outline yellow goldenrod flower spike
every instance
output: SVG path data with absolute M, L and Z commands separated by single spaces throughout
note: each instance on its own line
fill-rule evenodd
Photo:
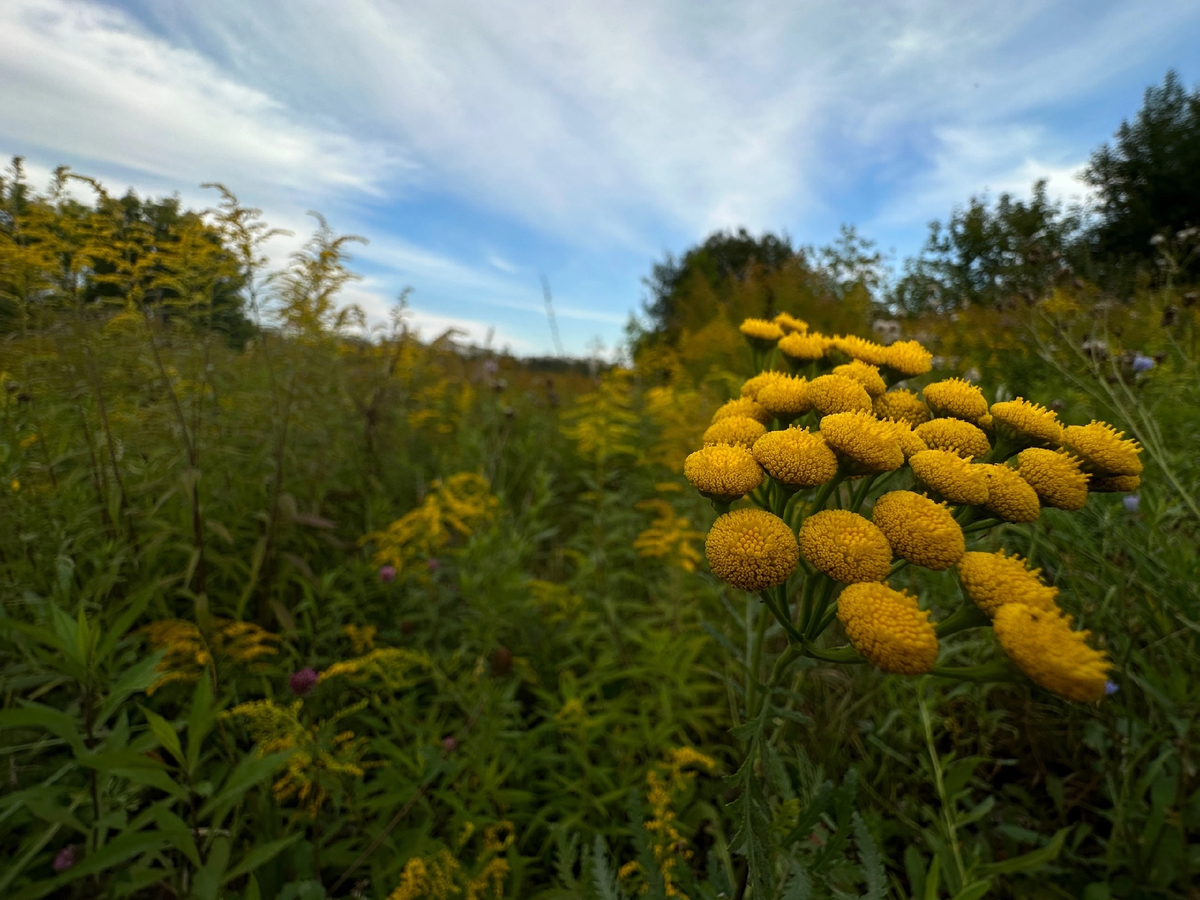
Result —
M 988 405 L 980 388 L 960 378 L 952 378 L 927 385 L 923 390 L 925 400 L 931 409 L 941 414 L 969 421 L 973 423 L 988 412 Z
M 777 324 L 769 320 L 756 318 L 746 318 L 739 327 L 739 331 L 753 342 L 769 344 L 774 344 L 784 336 L 783 329 Z
M 895 371 L 906 377 L 915 377 L 928 373 L 932 367 L 932 354 L 916 341 L 898 341 L 890 345 L 885 349 L 884 364 Z
M 745 416 L 756 420 L 765 425 L 769 424 L 772 418 L 771 414 L 755 401 L 744 396 L 727 402 L 717 409 L 710 422 L 715 423 L 723 418 L 731 416 Z
M 784 583 L 795 569 L 799 558 L 799 549 L 796 538 L 787 524 L 780 518 L 760 509 L 738 509 L 717 518 L 706 540 L 705 549 L 713 574 L 734 587 L 749 591 L 759 591 Z
M 839 375 L 825 375 L 816 378 L 808 383 L 808 397 L 813 407 L 823 416 L 844 412 L 859 411 L 868 412 L 872 410 L 871 398 L 864 387 L 858 381 Z
M 1020 437 L 1031 443 L 1057 448 L 1062 442 L 1063 430 L 1056 413 L 1040 405 L 1034 404 L 1019 397 L 1010 401 L 1003 401 L 992 404 L 991 413 L 995 423 L 1006 426 Z
M 707 497 L 725 502 L 732 502 L 757 488 L 762 482 L 763 475 L 762 470 L 749 450 L 739 445 L 716 444 L 706 447 L 689 455 L 684 463 L 684 474 L 690 484 Z
M 728 416 L 714 422 L 705 432 L 703 436 L 704 445 L 721 444 L 736 444 L 749 448 L 753 447 L 755 442 L 766 433 L 767 429 L 762 423 L 745 416 Z
M 975 425 L 959 419 L 951 418 L 932 419 L 916 427 L 914 431 L 931 449 L 956 450 L 965 455 L 977 458 L 983 458 L 991 451 L 991 445 L 985 433 Z
M 785 373 L 774 370 L 768 370 L 753 377 L 744 382 L 740 391 L 741 397 L 755 400 L 757 396 L 758 391 L 765 385 L 776 379 L 786 377 Z
M 988 499 L 984 505 L 987 510 L 997 517 L 1007 522 L 1026 523 L 1035 521 L 1040 517 L 1041 505 L 1039 497 L 1033 489 L 1016 471 L 1006 464 L 986 464 L 978 466 L 987 480 L 988 492 Z
M 954 504 L 983 505 L 987 501 L 989 494 L 988 483 L 981 466 L 972 465 L 970 457 L 965 458 L 950 450 L 932 449 L 914 454 L 909 460 L 909 464 L 916 478 L 927 487 Z
M 873 398 L 873 411 L 880 420 L 889 418 L 906 422 L 914 428 L 930 420 L 931 416 L 929 409 L 912 391 L 900 389 L 888 392 Z
M 1070 619 L 1057 610 L 1040 610 L 1021 604 L 1004 604 L 997 611 L 992 625 L 1001 647 L 1026 675 L 1038 685 L 1067 699 L 1080 702 L 1097 701 L 1104 697 L 1110 664 L 1106 654 L 1090 647 L 1085 641 L 1090 632 L 1072 630 Z
M 848 584 L 860 582 L 880 582 L 888 576 L 892 562 L 892 549 L 882 531 L 871 522 L 860 515 L 846 510 L 825 510 L 805 518 L 799 532 L 800 553 L 810 564 L 836 581 Z
M 1018 473 L 1037 493 L 1043 504 L 1070 511 L 1080 510 L 1086 503 L 1090 476 L 1082 471 L 1078 459 L 1064 452 L 1045 449 L 1031 448 L 1018 453 Z
M 907 421 L 888 418 L 880 421 L 880 425 L 884 427 L 893 438 L 898 442 L 905 460 L 909 459 L 915 454 L 930 449 L 923 439 L 915 433 Z
M 872 398 L 883 395 L 888 390 L 878 367 L 858 360 L 854 360 L 849 363 L 837 366 L 832 370 L 831 374 L 850 378 L 860 383 Z
M 793 487 L 806 488 L 828 483 L 837 473 L 838 462 L 834 453 L 820 433 L 812 433 L 806 428 L 791 427 L 784 430 L 768 432 L 755 443 L 752 453 L 756 461 L 779 483 Z
M 957 572 L 965 594 L 980 609 L 993 618 L 999 608 L 1010 603 L 1019 603 L 1034 609 L 1047 610 L 1057 609 L 1058 589 L 1041 582 L 1039 569 L 1030 570 L 1020 556 L 1008 556 L 1001 550 L 994 553 L 980 552 L 966 552 L 957 565 Z
M 821 433 L 829 445 L 839 454 L 872 472 L 882 472 L 893 471 L 903 465 L 904 457 L 899 440 L 892 427 L 876 420 L 870 412 L 854 411 L 826 415 L 821 421 Z
M 844 335 L 831 338 L 830 345 L 853 359 L 876 366 L 886 365 L 888 357 L 888 348 L 884 346 L 854 335 Z
M 1080 458 L 1083 467 L 1093 474 L 1107 476 L 1139 476 L 1143 470 L 1143 465 L 1138 456 L 1142 449 L 1135 440 L 1122 440 L 1124 432 L 1117 432 L 1114 427 L 1106 423 L 1094 420 L 1087 426 L 1069 426 L 1065 428 L 1062 443 L 1063 448 Z
M 794 332 L 783 337 L 778 343 L 779 350 L 794 363 L 812 362 L 823 358 L 829 345 L 829 338 L 819 333 L 804 333 Z
M 773 321 L 786 333 L 802 333 L 808 331 L 808 323 L 786 312 L 781 312 L 774 317 Z
M 758 389 L 756 401 L 772 415 L 785 419 L 790 419 L 809 411 L 812 407 L 808 394 L 808 383 L 804 377 L 792 376 L 785 376 L 769 381 Z
M 908 491 L 894 491 L 883 495 L 875 504 L 871 518 L 884 534 L 896 555 L 912 563 L 938 571 L 944 570 L 955 564 L 965 552 L 965 538 L 961 528 L 944 503 L 937 503 L 925 496 Z
M 939 647 L 934 625 L 929 622 L 929 613 L 919 609 L 916 598 L 903 591 L 897 591 L 882 583 L 857 583 L 844 589 L 838 599 L 837 614 L 852 645 L 858 653 L 885 672 L 893 674 L 918 675 L 931 671 L 936 663 Z
M 1141 481 L 1140 476 L 1134 475 L 1119 475 L 1117 476 L 1093 476 L 1089 482 L 1088 487 L 1090 493 L 1127 493 L 1135 491 L 1139 488 Z

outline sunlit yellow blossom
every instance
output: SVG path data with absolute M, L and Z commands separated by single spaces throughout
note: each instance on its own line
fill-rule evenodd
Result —
M 785 377 L 785 373 L 773 370 L 768 370 L 752 377 L 744 382 L 740 391 L 741 397 L 754 400 L 761 387 L 773 380 L 783 377 Z
M 808 324 L 804 321 L 786 312 L 781 312 L 775 316 L 773 320 L 785 333 L 802 332 L 806 332 L 808 328 Z
M 997 517 L 1005 521 L 1017 523 L 1035 522 L 1040 516 L 1041 506 L 1039 497 L 1030 485 L 1012 468 L 1005 464 L 985 465 L 978 466 L 987 480 L 988 490 L 988 500 L 984 505 L 987 510 Z
M 974 505 L 982 505 L 988 498 L 988 484 L 980 466 L 972 465 L 970 458 L 964 458 L 954 451 L 937 449 L 931 449 L 913 455 L 908 461 L 917 480 L 952 503 Z
M 994 418 L 990 412 L 980 417 L 976 422 L 977 426 L 986 433 L 990 434 L 994 434 Z
M 829 338 L 817 332 L 807 333 L 794 332 L 783 337 L 778 343 L 779 350 L 794 362 L 809 362 L 823 358 L 827 349 Z
M 769 320 L 756 318 L 747 318 L 739 325 L 739 331 L 753 342 L 773 344 L 784 336 L 783 329 L 777 324 Z
M 1015 603 L 1002 605 L 996 612 L 993 625 L 996 636 L 1003 649 L 1031 680 L 1043 687 L 1070 700 L 1081 702 L 1096 701 L 1104 697 L 1110 666 L 1107 655 L 1088 646 L 1086 639 L 1091 632 L 1071 630 L 1071 620 L 1058 610 L 1042 610 Z
M 1018 556 L 1008 556 L 1002 549 L 994 553 L 980 552 L 966 552 L 957 565 L 960 582 L 967 597 L 989 616 L 994 616 L 1000 607 L 1009 603 L 1019 603 L 1034 609 L 1051 610 L 1056 608 L 1057 588 L 1046 585 L 1040 580 L 1040 569 L 1029 570 L 1025 560 Z
M 714 423 L 725 417 L 734 416 L 745 416 L 756 420 L 765 425 L 769 424 L 772 418 L 771 414 L 756 402 L 748 397 L 741 397 L 727 402 L 716 410 L 711 420 Z
M 888 348 L 872 341 L 853 335 L 838 335 L 831 339 L 831 345 L 853 359 L 876 366 L 880 366 L 886 364 L 888 356 Z
M 691 523 L 686 516 L 680 516 L 669 502 L 663 499 L 656 498 L 636 503 L 635 509 L 654 511 L 655 518 L 652 524 L 638 535 L 632 546 L 643 557 L 656 558 L 689 572 L 694 572 L 700 559 L 700 554 L 696 544 L 705 534 L 692 528 Z
M 1089 475 L 1082 471 L 1078 459 L 1062 451 L 1032 448 L 1022 451 L 1018 456 L 1018 473 L 1035 491 L 1045 505 L 1071 511 L 1083 508 L 1087 501 Z
M 784 430 L 769 432 L 761 437 L 755 444 L 752 451 L 755 459 L 777 482 L 793 487 L 812 487 L 827 483 L 836 473 L 838 464 L 836 456 L 821 434 L 793 426 Z
M 939 647 L 934 625 L 929 622 L 929 612 L 920 610 L 916 598 L 903 591 L 897 591 L 882 583 L 858 583 L 844 589 L 838 599 L 837 614 L 852 645 L 859 654 L 884 671 L 893 674 L 917 675 L 929 672 L 936 663 Z
M 873 410 L 876 416 L 882 419 L 889 418 L 906 421 L 914 428 L 930 420 L 931 416 L 929 409 L 912 391 L 900 389 L 887 392 L 873 399 Z
M 728 416 L 714 422 L 704 433 L 703 439 L 704 445 L 717 444 L 739 444 L 749 449 L 767 430 L 763 424 L 746 416 Z
M 1032 403 L 1019 397 L 1010 401 L 1003 401 L 992 404 L 991 413 L 996 424 L 1005 426 L 1030 443 L 1057 448 L 1062 442 L 1063 430 L 1056 413 L 1038 404 Z
M 795 569 L 799 558 L 799 549 L 796 538 L 787 524 L 780 518 L 760 509 L 739 509 L 718 517 L 708 535 L 705 550 L 713 574 L 735 587 L 749 591 L 759 591 L 785 582 Z
M 848 377 L 862 384 L 872 398 L 879 396 L 885 393 L 887 389 L 878 367 L 858 360 L 854 360 L 849 363 L 837 366 L 832 370 L 831 374 Z
M 966 455 L 981 459 L 991 451 L 991 445 L 983 431 L 971 423 L 955 418 L 942 418 L 931 420 L 916 427 L 914 431 L 931 449 L 956 450 Z
M 873 508 L 872 520 L 883 532 L 896 555 L 913 563 L 938 571 L 946 569 L 955 564 L 965 552 L 965 538 L 961 529 L 944 503 L 937 503 L 925 496 L 908 491 L 894 491 L 881 496 Z
M 932 367 L 932 354 L 918 342 L 913 340 L 894 342 L 885 349 L 884 364 L 906 377 L 914 377 L 928 373 Z
M 689 455 L 684 463 L 684 473 L 689 483 L 705 496 L 724 501 L 732 501 L 757 488 L 762 482 L 763 473 L 750 451 L 741 445 L 711 445 Z
M 876 582 L 887 578 L 892 562 L 892 550 L 886 538 L 880 529 L 862 516 L 847 510 L 823 510 L 806 518 L 799 531 L 799 543 L 801 554 L 813 566 L 835 580 L 843 583 Z
M 904 458 L 899 441 L 892 428 L 880 422 L 870 412 L 856 411 L 826 415 L 821 421 L 821 433 L 827 442 L 836 452 L 872 472 L 892 471 L 904 464 Z
M 1127 493 L 1135 491 L 1140 487 L 1141 479 L 1136 475 L 1122 475 L 1118 476 L 1093 476 L 1089 482 L 1088 488 L 1090 493 Z
M 1135 440 L 1122 440 L 1124 432 L 1119 432 L 1109 424 L 1094 420 L 1087 426 L 1066 426 L 1061 446 L 1078 457 L 1084 469 L 1097 475 L 1112 476 L 1138 476 L 1143 470 L 1143 465 L 1138 456 L 1142 449 Z
M 871 399 L 865 388 L 855 380 L 839 375 L 823 375 L 808 383 L 808 398 L 812 405 L 822 416 L 851 411 L 864 411 L 869 413 L 872 409 Z
M 929 407 L 937 413 L 973 422 L 988 412 L 988 405 L 980 388 L 960 378 L 952 378 L 926 385 L 922 392 Z
M 770 381 L 760 387 L 757 394 L 756 401 L 774 416 L 784 419 L 790 419 L 802 414 L 811 409 L 811 404 L 808 398 L 808 385 L 805 377 L 795 376 L 785 376 Z
M 888 418 L 880 421 L 881 426 L 885 427 L 891 436 L 898 442 L 905 460 L 907 460 L 916 453 L 930 449 L 922 438 L 915 433 L 907 421 Z

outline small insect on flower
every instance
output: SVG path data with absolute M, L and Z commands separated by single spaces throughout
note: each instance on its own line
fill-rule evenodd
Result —
M 883 532 L 869 520 L 853 512 L 838 509 L 821 511 L 805 519 L 799 531 L 799 542 L 801 553 L 807 562 L 836 581 L 847 583 L 882 581 L 889 573 L 892 561 L 892 550 Z
M 1106 695 L 1110 665 L 1106 654 L 1090 647 L 1086 642 L 1089 631 L 1075 632 L 1071 627 L 1071 620 L 1058 610 L 1042 610 L 1015 603 L 1002 605 L 996 612 L 993 627 L 1000 645 L 1029 678 L 1042 687 L 1070 700 L 1081 702 L 1098 701 Z
M 749 591 L 759 591 L 785 582 L 795 569 L 799 559 L 799 549 L 795 535 L 782 519 L 761 509 L 739 509 L 718 517 L 707 536 L 705 550 L 713 574 L 734 587 Z
M 929 622 L 929 612 L 920 610 L 916 598 L 904 591 L 897 591 L 882 583 L 860 583 L 848 586 L 838 598 L 837 614 L 852 645 L 858 653 L 884 671 L 893 674 L 920 675 L 932 670 L 937 660 L 939 645 L 933 624 Z
M 896 555 L 912 563 L 937 571 L 947 569 L 958 561 L 965 551 L 965 538 L 961 528 L 944 503 L 937 503 L 927 497 L 908 491 L 894 491 L 883 495 L 875 504 L 872 514 L 872 520 L 884 534 Z
M 965 420 L 973 423 L 988 412 L 988 405 L 980 388 L 960 378 L 952 378 L 927 385 L 923 390 L 924 397 L 930 408 L 939 414 Z

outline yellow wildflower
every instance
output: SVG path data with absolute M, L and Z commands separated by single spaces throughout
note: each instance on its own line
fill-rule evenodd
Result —
M 1056 413 L 1038 404 L 1032 403 L 1019 397 L 1010 401 L 1003 401 L 992 404 L 991 413 L 995 423 L 1005 426 L 1030 443 L 1057 448 L 1062 442 L 1063 430 Z
M 794 364 L 815 361 L 824 357 L 829 341 L 826 336 L 816 332 L 808 333 L 794 332 L 783 337 L 778 343 L 779 350 Z
M 750 451 L 741 445 L 709 445 L 689 455 L 685 461 L 684 472 L 689 483 L 705 496 L 721 501 L 732 502 L 761 485 L 763 473 Z
M 755 400 L 758 392 L 763 386 L 774 380 L 785 377 L 785 373 L 773 370 L 767 370 L 745 381 L 742 386 L 740 393 L 741 397 Z
M 753 343 L 758 344 L 773 344 L 784 336 L 783 329 L 777 324 L 769 320 L 756 318 L 746 318 L 739 327 L 739 331 Z
M 1138 475 L 1120 475 L 1116 476 L 1093 476 L 1089 482 L 1088 488 L 1090 493 L 1127 493 L 1135 491 L 1139 488 L 1141 480 Z
M 841 351 L 853 359 L 875 366 L 886 365 L 889 356 L 887 347 L 854 335 L 846 335 L 844 336 L 835 336 L 830 342 L 831 346 Z
M 885 672 L 893 674 L 919 675 L 931 671 L 936 663 L 939 646 L 934 626 L 929 621 L 929 612 L 920 610 L 916 598 L 903 591 L 897 591 L 882 583 L 858 583 L 844 589 L 838 599 L 837 614 L 852 645 L 858 653 Z
M 860 383 L 872 398 L 883 395 L 888 390 L 878 367 L 858 360 L 854 360 L 849 363 L 837 366 L 832 370 L 831 374 L 850 378 Z
M 904 457 L 899 441 L 892 427 L 879 422 L 871 413 L 862 411 L 827 414 L 821 421 L 821 433 L 827 442 L 836 452 L 873 472 L 893 471 L 903 465 Z
M 318 681 L 323 683 L 333 678 L 344 677 L 353 682 L 361 682 L 370 679 L 379 679 L 388 690 L 398 690 L 415 684 L 418 680 L 411 675 L 416 669 L 429 669 L 431 665 L 428 655 L 423 652 L 402 648 L 389 647 L 376 649 L 358 657 L 333 663 L 320 673 Z
M 719 444 L 735 444 L 743 446 L 749 449 L 767 430 L 763 424 L 746 416 L 728 416 L 714 422 L 704 433 L 703 438 L 704 445 Z
M 1040 569 L 1031 570 L 1020 556 L 1008 556 L 1001 550 L 994 553 L 980 552 L 966 552 L 957 565 L 959 580 L 967 597 L 986 614 L 994 617 L 1000 607 L 1009 603 L 1019 603 L 1034 609 L 1051 610 L 1056 608 L 1057 588 L 1045 585 L 1039 577 Z
M 956 418 L 942 418 L 931 420 L 916 427 L 914 432 L 932 449 L 957 450 L 966 455 L 976 458 L 983 458 L 991 451 L 991 445 L 983 431 L 971 423 Z
M 786 312 L 780 312 L 774 317 L 773 321 L 786 333 L 801 333 L 806 332 L 808 328 L 808 324 L 804 321 Z
M 1119 432 L 1109 424 L 1094 420 L 1087 426 L 1069 426 L 1065 428 L 1062 444 L 1063 448 L 1080 458 L 1083 468 L 1094 474 L 1108 476 L 1139 476 L 1143 470 L 1143 465 L 1138 456 L 1142 448 L 1133 440 L 1122 440 L 1123 432 Z
M 700 559 L 700 553 L 695 544 L 704 534 L 692 528 L 687 517 L 678 515 L 670 503 L 662 499 L 653 499 L 637 503 L 635 508 L 653 510 L 656 514 L 655 521 L 634 540 L 633 546 L 640 556 L 661 559 L 688 572 L 694 572 Z
M 1041 506 L 1039 497 L 1033 489 L 1016 471 L 1006 464 L 984 464 L 977 467 L 982 470 L 988 486 L 988 500 L 984 505 L 987 510 L 997 517 L 1005 521 L 1017 523 L 1035 522 L 1040 516 Z
M 167 684 L 178 681 L 187 682 L 197 680 L 205 668 L 216 660 L 249 666 L 264 656 L 275 655 L 278 651 L 274 644 L 280 640 L 279 636 L 253 623 L 218 619 L 212 620 L 213 630 L 207 635 L 194 623 L 182 620 L 166 619 L 153 622 L 143 628 L 155 650 L 166 648 L 166 652 L 155 669 L 163 675 L 146 691 L 149 695 Z
M 419 856 L 411 858 L 405 865 L 400 877 L 400 885 L 389 895 L 388 900 L 448 900 L 454 894 L 460 893 L 460 889 L 454 884 L 454 874 L 461 868 L 448 850 L 442 849 L 435 857 L 430 857 L 428 863 Z
M 823 510 L 806 518 L 799 531 L 800 552 L 810 564 L 833 579 L 842 583 L 877 582 L 887 577 L 892 563 L 892 550 L 882 531 L 868 520 L 858 514 L 845 510 Z
M 954 451 L 931 449 L 913 455 L 909 460 L 910 467 L 919 481 L 952 503 L 974 505 L 983 505 L 988 499 L 988 483 L 981 466 L 972 465 L 970 457 L 964 458 Z
M 1067 699 L 1080 702 L 1097 701 L 1104 697 L 1110 666 L 1106 653 L 1092 649 L 1085 641 L 1091 632 L 1071 630 L 1071 620 L 1058 610 L 1042 610 L 1015 603 L 1004 605 L 997 610 L 993 623 L 995 633 L 1002 648 L 1034 683 Z
M 995 428 L 994 416 L 990 413 L 989 413 L 982 416 L 977 420 L 976 425 L 987 434 L 994 434 Z
M 894 342 L 885 349 L 884 364 L 906 377 L 915 377 L 928 373 L 932 367 L 932 354 L 918 342 L 913 340 Z
M 1087 501 L 1089 475 L 1081 471 L 1079 460 L 1065 452 L 1034 448 L 1022 451 L 1018 456 L 1018 474 L 1035 490 L 1043 504 L 1070 511 L 1080 510 Z
M 839 375 L 823 375 L 808 383 L 808 397 L 813 406 L 823 416 L 844 412 L 857 411 L 871 412 L 872 407 L 871 398 L 864 387 L 855 380 Z
M 837 470 L 837 458 L 820 433 L 812 433 L 808 429 L 793 426 L 787 429 L 769 432 L 761 437 L 755 444 L 752 451 L 755 459 L 777 482 L 794 487 L 812 487 L 826 483 L 833 478 Z
M 906 421 L 914 428 L 930 420 L 931 416 L 929 409 L 912 391 L 900 389 L 881 394 L 873 399 L 873 412 L 881 419 L 891 418 L 899 421 Z
M 980 388 L 960 378 L 952 378 L 927 385 L 923 390 L 924 397 L 930 408 L 938 413 L 973 422 L 988 412 L 988 405 Z
M 924 496 L 908 491 L 894 491 L 883 495 L 875 504 L 871 519 L 883 532 L 896 555 L 912 563 L 938 571 L 946 569 L 955 564 L 965 552 L 965 538 L 960 526 L 953 518 L 945 503 L 937 503 Z
M 794 534 L 782 519 L 761 509 L 741 509 L 724 514 L 717 518 L 706 540 L 706 554 L 713 574 L 735 587 L 749 591 L 759 591 L 785 582 L 795 569 L 799 558 L 799 548 Z
M 784 419 L 790 419 L 809 411 L 812 405 L 808 397 L 808 384 L 804 377 L 784 376 L 772 380 L 761 386 L 757 392 L 756 401 L 774 416 Z
M 751 418 L 765 425 L 770 423 L 772 415 L 756 402 L 746 397 L 741 397 L 727 402 L 717 409 L 710 422 L 715 423 L 723 418 L 731 416 L 743 416 Z
M 930 449 L 923 439 L 915 433 L 907 421 L 888 418 L 880 421 L 880 425 L 885 427 L 889 434 L 898 442 L 905 460 L 909 459 L 915 454 Z
M 350 640 L 355 653 L 361 654 L 374 648 L 375 638 L 378 629 L 373 625 L 361 627 L 351 623 L 344 625 L 342 630 Z

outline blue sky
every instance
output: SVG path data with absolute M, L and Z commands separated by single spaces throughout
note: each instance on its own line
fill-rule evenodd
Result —
M 150 195 L 178 192 L 189 206 L 211 203 L 198 184 L 218 179 L 297 237 L 276 241 L 272 256 L 283 261 L 311 229 L 305 210 L 321 209 L 336 230 L 369 237 L 354 263 L 365 278 L 347 295 L 380 322 L 400 289 L 411 284 L 414 321 L 429 338 L 453 325 L 473 341 L 528 354 L 552 350 L 538 275 L 548 276 L 568 352 L 615 346 L 643 297 L 641 279 L 666 252 L 679 253 L 717 228 L 786 231 L 797 243 L 826 243 L 848 222 L 900 260 L 921 246 L 929 223 L 976 193 L 1023 192 L 1040 176 L 1065 200 L 1083 196 L 1074 174 L 1172 66 L 1193 86 L 1200 77 L 1200 3 L 1190 0 L 816 2 L 669 0 L 338 0 L 121 0 L 6 0 L 0 6 L 0 154 L 23 154 L 37 180 L 59 164 Z

